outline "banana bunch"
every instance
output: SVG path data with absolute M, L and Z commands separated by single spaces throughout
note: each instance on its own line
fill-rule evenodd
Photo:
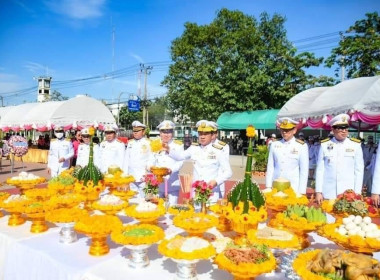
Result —
M 306 213 L 306 216 L 305 216 L 309 223 L 310 222 L 317 222 L 326 223 L 327 221 L 327 219 L 325 215 L 320 208 L 318 208 L 310 207 Z
M 301 217 L 305 217 L 305 213 L 308 211 L 308 207 L 303 205 L 296 205 L 298 204 L 294 205 L 288 206 L 286 211 L 284 212 L 286 217 L 291 217 L 293 214 L 298 216 Z

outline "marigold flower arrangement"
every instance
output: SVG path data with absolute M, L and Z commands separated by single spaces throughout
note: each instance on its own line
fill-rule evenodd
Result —
M 132 205 L 126 208 L 125 211 L 126 215 L 134 218 L 138 220 L 155 220 L 159 218 L 160 216 L 164 215 L 166 211 L 165 210 L 164 201 L 161 199 L 159 199 L 158 203 L 155 209 L 151 211 L 139 211 L 137 207 L 140 205 Z
M 101 181 L 98 181 L 98 183 L 96 186 L 92 180 L 90 180 L 85 184 L 84 185 L 82 181 L 76 182 L 74 184 L 74 190 L 75 192 L 83 195 L 88 196 L 90 195 L 95 197 L 99 197 L 99 195 L 105 188 L 105 187 Z
M 73 177 L 70 171 L 64 170 L 59 176 L 55 177 L 54 177 L 48 181 L 48 188 L 53 191 L 58 192 L 65 192 L 73 190 L 75 182 L 76 182 L 76 178 Z
M 166 239 L 161 242 L 158 247 L 158 251 L 163 255 L 174 259 L 195 260 L 203 259 L 207 259 L 214 256 L 216 253 L 215 249 L 210 243 L 206 246 L 198 249 L 190 250 L 182 250 L 181 245 L 185 242 L 187 238 L 192 238 L 190 237 L 183 237 L 178 235 L 168 240 Z M 208 243 L 205 239 L 204 241 Z
M 275 195 L 279 192 L 278 190 L 274 188 L 271 192 L 268 192 L 263 195 L 265 195 L 267 207 L 274 210 L 281 211 L 285 210 L 288 205 L 293 205 L 297 204 L 302 205 L 307 205 L 309 202 L 306 196 L 304 195 L 298 197 L 292 188 L 289 188 L 285 190 L 283 190 L 283 193 L 287 195 L 285 196 L 277 196 Z
M 120 219 L 116 216 L 104 215 L 96 215 L 92 216 L 87 216 L 81 217 L 81 219 L 75 224 L 74 229 L 82 233 L 90 235 L 95 234 L 104 235 L 109 234 L 112 230 L 117 229 L 122 227 L 122 223 Z
M 43 183 L 47 180 L 46 179 L 42 177 L 34 175 L 35 174 L 24 172 L 20 172 L 18 176 L 15 176 L 7 179 L 6 182 L 7 184 L 12 185 L 19 187 L 23 186 L 30 185 L 30 187 Z
M 7 199 L 0 201 L 0 207 L 3 208 L 9 212 L 13 212 L 22 213 L 25 207 L 29 200 L 28 199 L 25 195 L 10 195 Z
M 41 201 L 48 199 L 53 193 L 52 191 L 46 188 L 38 188 L 34 189 L 26 190 L 25 193 L 26 197 L 27 197 L 34 200 L 43 200 Z
M 118 171 L 113 174 L 106 174 L 104 177 L 104 182 L 107 186 L 107 184 L 111 184 L 115 186 L 118 186 L 127 184 L 131 183 L 135 181 L 135 178 L 131 175 L 124 174 L 123 172 L 119 171 Z
M 288 248 L 301 249 L 300 242 L 300 241 L 295 234 L 292 234 L 292 239 L 288 240 L 271 239 L 267 238 L 261 238 L 257 236 L 258 231 L 254 229 L 252 229 L 247 232 L 247 237 L 250 243 L 253 244 L 260 244 L 268 246 L 270 248 L 283 248 L 281 249 Z
M 138 225 L 128 225 L 118 229 L 114 230 L 111 234 L 111 239 L 115 242 L 119 244 L 128 245 L 135 245 L 152 244 L 157 242 L 165 237 L 164 231 L 159 227 L 154 225 L 144 224 L 140 224 Z
M 317 249 L 318 250 L 309 251 L 300 253 L 297 257 L 293 262 L 293 267 L 295 272 L 304 280 L 326 280 L 331 279 L 320 275 L 319 275 L 311 271 L 307 268 L 309 263 L 318 255 L 321 250 Z
M 218 218 L 212 215 L 201 213 L 193 213 L 189 212 L 191 213 L 181 213 L 175 217 L 174 216 L 173 223 L 174 225 L 185 230 L 191 234 L 201 234 L 208 230 L 209 229 L 218 225 Z
M 37 201 L 29 201 L 25 206 L 23 212 L 25 213 L 29 216 L 32 216 L 29 214 L 38 214 L 45 213 L 45 212 L 47 208 L 44 203 L 45 202 Z
M 162 145 L 161 139 L 159 138 L 155 139 L 154 139 L 150 141 L 150 147 L 152 152 L 156 153 L 162 150 L 163 146 Z
M 380 241 L 378 238 L 366 237 L 364 238 L 358 235 L 351 235 L 347 236 L 339 233 L 338 228 L 342 225 L 339 223 L 332 224 L 326 224 L 319 230 L 319 234 L 331 240 L 341 246 L 355 252 L 370 253 L 380 251 Z
M 114 212 L 116 213 L 125 208 L 128 204 L 127 202 L 122 200 L 116 196 L 111 194 L 112 195 L 107 195 L 103 196 L 100 200 L 96 201 L 92 204 L 92 208 L 100 211 L 107 212 Z
M 213 192 L 213 188 L 212 186 L 207 184 L 205 181 L 197 180 L 192 184 L 192 188 L 193 188 L 195 193 L 194 200 L 197 204 L 207 203 L 208 199 L 209 199 Z
M 263 245 L 251 245 L 247 244 L 242 246 L 237 245 L 233 245 L 229 246 L 221 253 L 216 256 L 215 262 L 219 267 L 221 269 L 229 271 L 232 274 L 239 279 L 242 278 L 251 278 L 259 275 L 264 273 L 268 273 L 272 271 L 276 268 L 276 261 L 273 255 L 267 247 Z M 232 257 L 234 256 L 233 250 L 239 251 L 246 256 L 247 260 L 244 259 L 236 260 Z M 249 258 L 250 254 L 244 254 L 244 251 L 254 250 L 257 257 L 253 257 Z
M 7 199 L 10 195 L 8 192 L 0 192 L 0 201 Z
M 287 216 L 283 213 L 278 213 L 275 219 L 270 220 L 269 225 L 271 225 L 280 228 L 284 227 L 292 230 L 293 232 L 304 233 L 310 232 L 316 230 L 318 227 L 323 225 L 325 223 L 319 222 L 309 222 L 306 218 L 298 216 L 299 215 L 292 215 L 289 217 L 285 217 Z
M 236 207 L 232 207 L 232 203 L 228 203 L 228 205 L 226 206 L 222 206 L 222 212 L 225 217 L 235 223 L 238 224 L 248 225 L 249 224 L 256 225 L 261 222 L 265 221 L 267 218 L 267 212 L 265 207 L 260 207 L 260 209 L 256 209 L 256 208 L 249 200 L 248 205 L 248 210 L 245 214 L 244 212 L 244 203 L 240 201 Z
M 53 208 L 72 208 L 79 205 L 82 202 L 86 200 L 86 197 L 80 194 L 72 193 L 68 193 L 62 195 L 58 194 L 51 196 L 48 202 L 47 202 L 50 207 Z
M 60 208 L 56 209 L 53 209 L 49 211 L 46 212 L 45 219 L 50 222 L 55 223 L 68 223 L 75 222 L 79 221 L 82 217 L 87 216 L 88 216 L 88 212 L 85 210 L 78 208 Z
M 143 189 L 146 196 L 151 195 L 158 195 L 159 191 L 159 186 L 160 182 L 159 182 L 154 174 L 149 173 L 144 176 L 145 187 Z

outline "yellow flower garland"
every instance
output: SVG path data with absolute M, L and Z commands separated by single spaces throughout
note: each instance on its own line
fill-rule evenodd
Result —
M 8 203 L 6 200 L 0 201 L 0 207 L 10 212 L 22 213 L 25 207 L 25 206 L 29 201 L 25 196 L 21 196 L 19 199 L 10 201 Z
M 266 273 L 273 271 L 276 267 L 276 261 L 272 253 L 268 250 L 267 255 L 268 253 L 268 260 L 257 264 L 255 263 L 241 263 L 237 264 L 233 262 L 225 256 L 223 252 L 217 255 L 215 259 L 215 263 L 219 266 L 220 269 L 226 270 L 236 276 L 243 278 L 247 278 L 254 277 L 261 274 Z
M 96 202 L 92 203 L 92 208 L 96 210 L 103 211 L 119 211 L 127 207 L 128 205 L 129 204 L 125 201 L 119 204 L 100 204 L 99 201 L 94 201 Z
M 244 206 L 245 205 L 241 202 L 234 208 L 232 207 L 232 203 L 228 203 L 228 205 L 226 206 L 221 206 L 222 212 L 222 213 L 225 217 L 231 221 L 236 224 L 255 225 L 266 220 L 267 218 L 267 211 L 265 207 L 260 207 L 259 211 L 253 206 L 252 202 L 249 201 L 249 208 L 248 213 L 242 214 Z
M 306 218 L 297 216 L 298 215 L 292 215 L 290 218 L 286 217 L 284 213 L 278 213 L 275 219 L 270 220 L 269 224 L 273 226 L 281 228 L 282 227 L 286 228 L 294 232 L 304 232 L 304 233 L 313 231 L 324 224 L 325 223 L 319 222 L 308 222 Z
M 216 227 L 218 224 L 218 218 L 214 216 L 208 214 L 200 213 L 182 213 L 173 218 L 173 223 L 174 225 L 187 231 L 190 233 L 202 233 L 209 229 L 209 228 Z
M 46 209 L 46 207 L 43 202 L 37 201 L 28 201 L 27 205 L 26 203 L 24 210 L 22 211 L 27 214 L 42 213 L 44 213 Z
M 68 194 L 59 195 L 55 195 L 51 197 L 47 203 L 50 207 L 55 208 L 70 208 L 74 207 L 78 205 L 82 202 L 86 200 L 86 197 L 80 194 L 70 193 L 66 193 Z
M 161 199 L 160 199 L 156 209 L 153 211 L 148 211 L 144 212 L 136 211 L 136 209 L 137 205 L 132 205 L 125 209 L 125 211 L 126 215 L 136 219 L 138 220 L 141 219 L 157 219 L 161 216 L 165 214 L 165 208 L 163 204 L 163 200 Z
M 159 152 L 162 148 L 162 146 L 161 139 L 159 138 L 152 140 L 150 142 L 151 151 L 154 153 L 155 153 Z
M 85 234 L 109 234 L 111 231 L 119 228 L 122 227 L 122 223 L 120 219 L 119 218 L 115 216 L 105 215 L 95 215 L 93 216 L 89 216 L 83 217 L 75 224 L 74 229 Z
M 270 192 L 264 193 L 267 207 L 274 210 L 281 211 L 285 210 L 288 205 L 293 205 L 297 204 L 302 205 L 307 205 L 309 202 L 306 196 L 302 195 L 301 197 L 297 197 L 295 193 L 292 188 L 289 188 L 283 191 L 287 196 L 288 197 L 279 197 L 274 195 L 279 192 L 278 191 L 277 189 L 274 189 Z
M 89 180 L 86 185 L 83 185 L 83 182 L 75 182 L 74 187 L 74 192 L 85 195 L 99 195 L 105 188 L 105 187 L 101 180 L 100 182 L 99 180 L 98 185 L 94 185 L 94 184 L 92 180 Z
M 168 240 L 164 240 L 159 244 L 158 249 L 159 253 L 167 257 L 178 259 L 192 260 L 207 259 L 215 255 L 216 252 L 214 248 L 210 243 L 208 247 L 207 247 L 197 250 L 195 250 L 191 252 L 185 252 L 180 250 L 180 248 L 168 248 L 168 244 L 174 241 L 176 239 L 183 238 L 185 237 L 180 236 L 176 236 L 171 239 Z
M 0 192 L 0 201 L 7 199 L 10 195 L 10 193 L 6 192 Z
M 129 245 L 133 245 L 152 244 L 157 242 L 165 237 L 164 231 L 160 227 L 152 225 L 146 224 L 141 224 L 137 225 L 129 225 L 119 228 L 111 233 L 111 239 L 115 242 L 119 244 Z M 127 236 L 123 233 L 137 229 L 145 230 L 144 229 L 152 232 L 152 235 L 131 236 Z
M 293 236 L 291 240 L 276 240 L 272 239 L 258 238 L 257 235 L 257 230 L 249 230 L 247 234 L 247 237 L 251 244 L 262 244 L 267 246 L 271 248 L 288 248 L 301 249 L 300 240 L 298 239 L 296 235 L 292 234 Z
M 36 188 L 38 189 L 34 189 L 26 190 L 25 193 L 26 197 L 31 198 L 29 199 L 40 200 L 45 200 L 47 199 L 53 194 L 52 191 L 46 188 Z
M 111 184 L 115 186 L 121 185 L 128 184 L 135 181 L 135 179 L 132 175 L 122 176 L 122 172 L 118 171 L 114 174 L 106 174 L 104 177 L 104 183 L 107 184 Z
M 54 209 L 47 212 L 45 218 L 48 221 L 54 223 L 65 223 L 76 222 L 80 220 L 83 216 L 88 216 L 88 212 L 85 210 L 77 208 L 57 208 L 59 209 Z
M 12 178 L 8 178 L 6 181 L 7 184 L 16 186 L 29 185 L 37 185 L 45 182 L 46 180 L 46 179 L 42 177 L 38 177 L 34 179 L 24 179 L 26 180 L 15 179 L 13 176 Z

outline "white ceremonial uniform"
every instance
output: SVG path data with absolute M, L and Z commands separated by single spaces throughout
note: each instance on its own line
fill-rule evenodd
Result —
M 140 197 L 144 197 L 143 189 L 145 185 L 143 181 L 144 177 L 147 173 L 151 151 L 150 142 L 151 141 L 144 137 L 138 140 L 134 139 L 129 140 L 127 145 L 126 152 L 124 159 L 123 168 L 124 173 L 131 175 L 135 178 L 135 182 L 131 184 L 131 189 L 139 192 Z
M 380 149 L 378 148 L 375 159 L 375 164 L 373 176 L 372 189 L 371 194 L 380 194 Z
M 223 147 L 222 149 L 224 153 L 228 156 L 229 156 L 230 152 L 230 148 L 228 144 L 218 139 L 217 139 L 213 142 L 216 144 Z
M 309 168 L 308 145 L 294 137 L 288 141 L 283 140 L 275 141 L 270 144 L 268 160 L 266 178 L 266 187 L 271 188 L 274 180 L 278 178 L 284 178 L 290 181 L 293 189 L 296 193 L 302 194 L 306 194 L 306 191 Z
M 330 140 L 322 141 L 317 161 L 316 176 L 316 192 L 321 192 L 325 199 L 335 199 L 337 195 L 342 193 L 348 189 L 352 189 L 357 193 L 361 194 L 362 187 L 364 167 L 362 149 L 360 144 L 355 140 L 347 138 L 343 141 L 339 141 L 334 138 Z
M 210 203 L 216 203 L 219 198 L 223 198 L 225 190 L 224 182 L 232 176 L 232 172 L 229 161 L 229 155 L 226 155 L 221 146 L 211 143 L 205 146 L 202 146 L 194 142 L 187 150 L 181 151 L 170 151 L 169 155 L 177 160 L 191 159 L 194 165 L 193 176 L 193 181 L 202 180 L 206 182 L 213 180 L 217 181 L 217 186 L 213 190 L 213 194 L 210 198 Z
M 74 155 L 74 151 L 72 143 L 69 139 L 61 138 L 63 139 L 52 139 L 50 143 L 49 153 L 48 158 L 48 162 L 47 167 L 50 168 L 51 172 L 51 176 L 54 177 L 58 176 L 61 172 L 69 168 L 70 168 L 70 160 Z M 60 163 L 59 159 L 64 157 L 65 161 Z
M 183 161 L 178 161 L 169 156 L 166 152 L 163 151 L 159 152 L 152 152 L 150 156 L 149 163 L 149 168 L 153 166 L 164 167 L 171 169 L 171 174 L 166 176 L 165 180 L 167 180 L 168 188 L 168 192 L 169 204 L 172 205 L 177 204 L 178 197 L 180 188 L 179 175 L 179 171 L 183 165 Z M 172 140 L 168 143 L 170 150 L 180 151 L 180 152 L 184 150 L 182 141 Z M 160 185 L 160 197 L 164 197 L 165 193 L 165 182 Z
M 100 168 L 102 173 L 106 173 L 108 171 L 108 167 L 112 165 L 115 165 L 121 168 L 123 164 L 123 161 L 125 153 L 125 144 L 117 139 L 112 140 L 111 142 L 107 141 L 102 141 L 100 144 L 99 152 Z
M 81 143 L 78 147 L 77 158 L 76 166 L 77 165 L 78 165 L 82 167 L 88 165 L 89 159 L 90 148 L 90 144 Z M 100 162 L 99 145 L 94 143 L 93 146 L 93 159 L 95 166 L 97 166 L 99 169 L 101 166 Z

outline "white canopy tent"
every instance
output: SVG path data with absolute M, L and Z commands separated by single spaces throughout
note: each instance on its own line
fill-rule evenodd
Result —
M 279 111 L 278 118 L 285 117 L 290 117 L 299 120 L 302 126 L 310 126 L 314 128 L 323 127 L 327 128 L 326 123 L 334 116 L 341 113 L 346 113 L 350 115 L 351 119 L 351 124 L 356 127 L 361 124 L 362 129 L 365 125 L 366 128 L 375 127 L 380 123 L 380 76 L 364 77 L 344 81 L 332 87 L 322 88 L 316 88 L 305 91 L 298 94 L 289 100 Z
M 9 109 L 0 110 L 0 129 L 4 131 L 10 131 L 8 130 L 18 131 L 22 129 L 28 130 L 35 129 L 39 131 L 46 131 L 58 125 L 63 126 L 65 130 L 73 128 L 81 129 L 82 127 L 93 126 L 103 129 L 106 124 L 115 125 L 115 118 L 107 107 L 101 102 L 95 99 L 85 96 L 77 96 L 77 97 L 64 101 L 56 101 L 41 103 L 29 103 L 18 105 L 19 106 L 8 107 Z

